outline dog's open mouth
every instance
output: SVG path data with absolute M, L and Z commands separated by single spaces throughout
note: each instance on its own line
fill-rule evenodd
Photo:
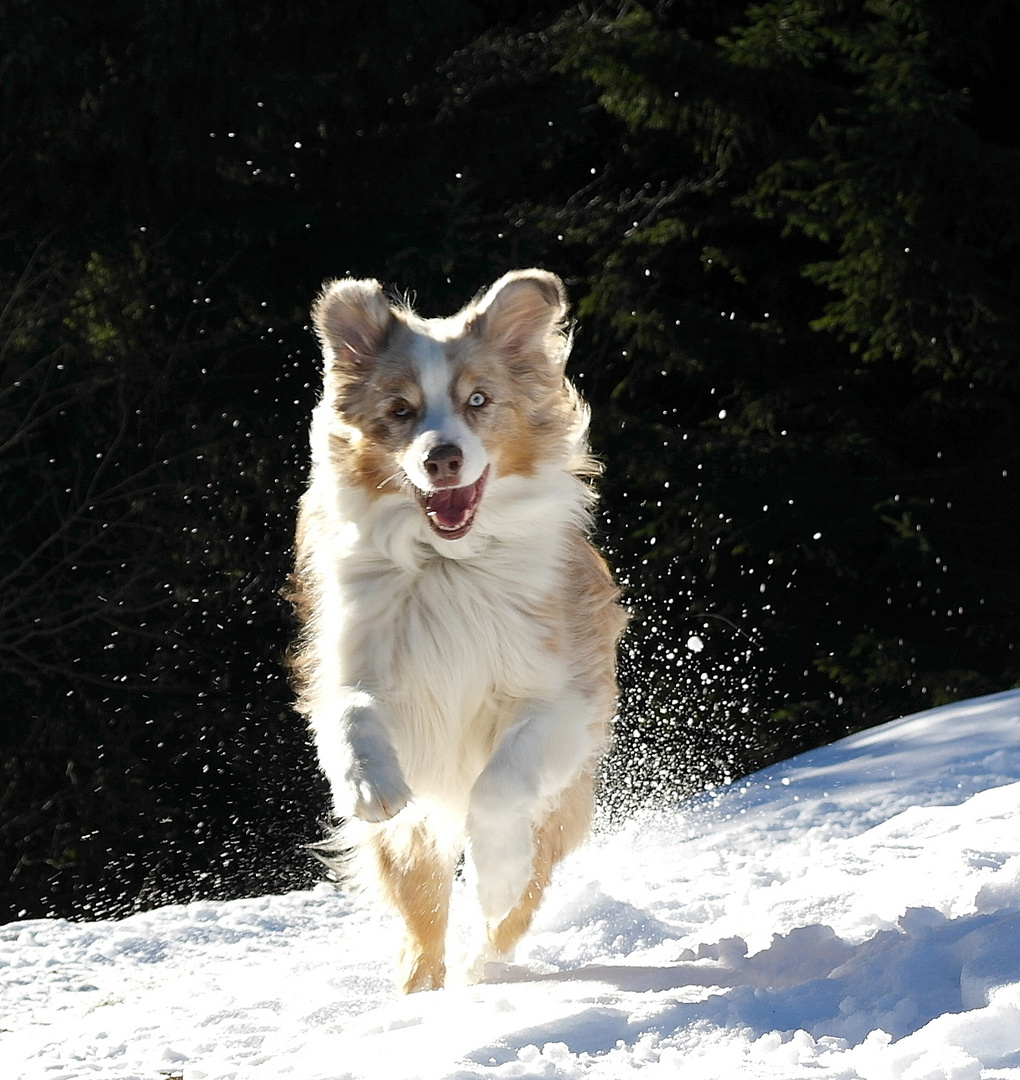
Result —
M 479 479 L 473 484 L 460 487 L 443 488 L 428 492 L 416 489 L 415 494 L 434 532 L 445 539 L 454 540 L 463 537 L 471 528 L 484 491 L 489 472 L 488 465 Z

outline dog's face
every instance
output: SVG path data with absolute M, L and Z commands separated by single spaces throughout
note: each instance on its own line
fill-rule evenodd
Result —
M 328 283 L 313 309 L 313 320 L 325 354 L 325 403 L 332 412 L 330 456 L 347 484 L 352 482 L 379 496 L 399 490 L 418 502 L 433 531 L 445 540 L 457 540 L 469 533 L 488 484 L 507 475 L 529 475 L 557 453 L 573 420 L 575 401 L 563 376 L 568 343 L 562 327 L 566 309 L 560 279 L 542 270 L 525 270 L 506 275 L 477 300 L 449 319 L 421 320 L 407 308 L 388 304 L 377 282 L 350 279 Z

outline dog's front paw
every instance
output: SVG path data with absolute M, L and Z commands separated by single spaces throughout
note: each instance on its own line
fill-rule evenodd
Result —
M 387 770 L 384 775 L 363 775 L 351 778 L 353 802 L 350 815 L 364 821 L 376 823 L 389 820 L 402 810 L 410 800 L 412 794 L 398 768 Z
M 476 876 L 476 890 L 481 911 L 489 925 L 496 925 L 516 907 L 531 880 L 533 865 L 533 844 L 531 827 L 527 818 L 521 817 L 483 823 L 476 818 L 469 821 L 470 848 Z
M 398 814 L 413 797 L 393 748 L 379 719 L 376 706 L 366 695 L 360 694 L 346 712 L 341 728 L 342 737 L 336 758 L 341 767 L 332 777 L 336 812 L 341 816 L 374 823 L 386 821 Z

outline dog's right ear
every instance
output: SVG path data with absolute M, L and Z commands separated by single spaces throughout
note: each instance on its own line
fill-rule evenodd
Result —
M 395 317 L 393 310 L 384 298 L 380 284 L 374 280 L 348 279 L 327 282 L 312 308 L 313 324 L 324 354 L 327 368 L 335 367 L 352 371 L 363 370 L 383 349 Z

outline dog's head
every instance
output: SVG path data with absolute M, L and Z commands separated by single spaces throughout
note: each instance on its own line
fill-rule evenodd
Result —
M 380 496 L 398 490 L 417 500 L 434 533 L 445 540 L 459 540 L 470 531 L 488 485 L 507 475 L 533 475 L 541 465 L 570 455 L 581 406 L 563 375 L 569 340 L 563 326 L 567 308 L 561 281 L 551 273 L 533 269 L 507 274 L 454 317 L 422 320 L 406 305 L 387 301 L 377 281 L 347 279 L 328 283 L 313 307 L 313 319 L 326 361 L 324 403 L 332 412 L 330 456 L 346 480 Z

